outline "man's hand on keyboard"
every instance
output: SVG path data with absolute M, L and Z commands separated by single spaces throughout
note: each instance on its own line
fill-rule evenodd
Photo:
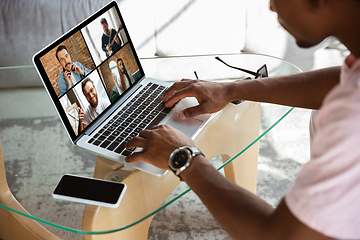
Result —
M 184 146 L 195 146 L 195 145 L 192 139 L 188 137 L 183 133 L 167 125 L 157 125 L 152 128 L 141 131 L 138 137 L 135 137 L 126 144 L 126 148 L 129 149 L 136 147 L 144 148 L 142 152 L 135 152 L 129 156 L 124 159 L 129 163 L 143 161 L 147 162 L 157 167 L 164 169 L 168 169 L 168 163 L 170 155 L 175 149 Z
M 201 114 L 214 113 L 224 108 L 232 99 L 229 99 L 229 95 L 228 92 L 231 86 L 230 83 L 209 82 L 201 80 L 196 80 L 184 79 L 180 81 L 175 83 L 167 90 L 162 99 L 165 103 L 165 107 L 171 107 L 175 103 L 181 99 L 188 97 L 195 97 L 200 105 L 188 108 L 179 113 L 179 117 L 183 119 L 197 116 Z

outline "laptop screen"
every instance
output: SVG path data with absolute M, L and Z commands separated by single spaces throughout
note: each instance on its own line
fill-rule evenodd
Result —
M 112 2 L 88 18 L 38 53 L 34 57 L 34 62 L 55 105 L 73 140 L 113 104 L 140 79 L 144 76 L 144 74 L 124 23 L 116 2 Z

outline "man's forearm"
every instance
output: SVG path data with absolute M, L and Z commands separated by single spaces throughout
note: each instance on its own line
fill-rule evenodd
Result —
M 325 240 L 331 239 L 310 228 L 306 225 L 298 220 L 291 212 L 283 199 L 275 209 L 273 208 L 260 198 L 254 194 L 249 192 L 233 183 L 220 174 L 203 156 L 198 155 L 193 160 L 189 167 L 180 174 L 189 186 L 199 197 L 215 218 L 225 230 L 236 240 L 249 239 L 253 240 L 274 239 L 302 240 L 302 239 Z
M 235 82 L 229 93 L 236 100 L 242 99 L 260 102 L 266 102 L 290 106 L 314 109 L 319 109 L 321 106 L 324 98 L 331 89 L 339 82 L 340 74 L 340 67 L 332 67 L 286 76 L 264 78 L 257 80 L 242 80 Z
M 224 177 L 201 156 L 197 156 L 189 167 L 181 175 L 182 177 L 193 191 L 198 195 L 204 204 L 224 229 L 232 236 L 239 236 L 239 239 L 246 239 L 245 234 L 249 237 L 253 234 L 262 229 L 268 217 L 273 213 L 274 209 L 264 201 L 255 195 L 241 188 Z

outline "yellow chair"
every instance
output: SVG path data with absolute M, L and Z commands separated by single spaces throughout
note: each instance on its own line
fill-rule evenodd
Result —
M 5 240 L 17 240 L 21 239 L 32 240 L 38 240 L 42 239 L 51 240 L 59 240 L 61 239 L 51 233 L 43 227 L 37 222 L 31 219 L 21 216 L 17 214 L 4 209 L 0 207 L 0 239 Z M 10 207 L 21 212 L 28 213 L 14 197 L 11 192 L 7 184 L 2 152 L 0 142 L 0 204 Z

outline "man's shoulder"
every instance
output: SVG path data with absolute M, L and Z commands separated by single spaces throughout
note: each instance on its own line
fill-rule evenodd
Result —
M 58 80 L 65 80 L 64 71 L 63 70 L 59 73 Z
M 102 33 L 101 40 L 102 44 L 106 44 L 108 40 L 109 37 L 104 33 Z
M 99 99 L 102 104 L 106 104 L 110 102 L 109 101 L 107 98 L 99 98 Z
M 76 61 L 74 62 L 72 62 L 78 65 L 79 66 L 83 66 L 80 62 Z
M 90 112 L 91 112 L 91 108 L 89 103 L 85 108 L 84 111 L 85 116 L 86 115 Z
M 84 111 L 84 118 L 83 123 L 85 124 L 89 124 L 91 121 L 90 114 L 91 112 L 91 108 L 89 103 L 85 108 Z
M 111 104 L 109 100 L 105 98 L 99 98 L 99 103 L 101 104 L 102 108 L 106 108 L 107 107 Z
M 80 67 L 80 69 L 84 70 L 85 71 L 86 70 L 90 70 L 88 69 L 79 62 L 73 62 Z M 86 76 L 86 71 L 85 74 Z M 75 72 L 75 74 L 76 74 L 76 73 Z M 82 76 L 82 75 L 81 74 L 81 76 Z

